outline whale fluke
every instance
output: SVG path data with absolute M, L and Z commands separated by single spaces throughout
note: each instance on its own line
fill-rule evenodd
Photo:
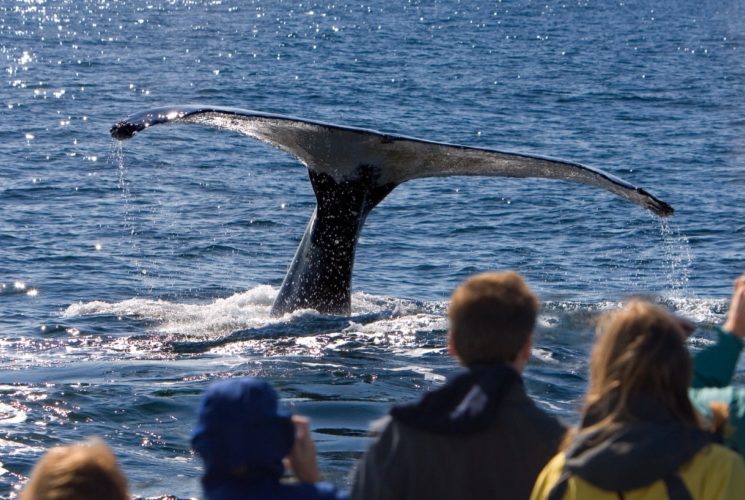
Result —
M 300 308 L 309 308 L 330 314 L 349 314 L 351 309 L 350 290 L 356 243 L 367 216 L 398 184 L 417 178 L 444 176 L 491 176 L 560 179 L 602 188 L 644 207 L 660 216 L 671 216 L 674 208 L 645 191 L 601 170 L 556 159 L 436 142 L 278 115 L 224 107 L 177 106 L 152 109 L 135 114 L 115 124 L 110 131 L 114 138 L 124 140 L 151 126 L 168 123 L 193 123 L 231 130 L 268 143 L 294 156 L 307 167 L 317 201 L 317 205 L 272 308 L 272 315 L 280 315 Z

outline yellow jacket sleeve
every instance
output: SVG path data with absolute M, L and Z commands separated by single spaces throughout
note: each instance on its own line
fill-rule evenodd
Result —
M 548 498 L 548 495 L 551 489 L 558 481 L 565 463 L 565 457 L 564 453 L 559 453 L 551 459 L 541 472 L 537 479 L 531 494 L 530 500 L 544 500 Z
M 721 445 L 710 445 L 705 448 L 691 461 L 680 469 L 679 474 L 683 480 L 692 496 L 696 500 L 730 500 L 745 499 L 745 463 L 739 454 Z

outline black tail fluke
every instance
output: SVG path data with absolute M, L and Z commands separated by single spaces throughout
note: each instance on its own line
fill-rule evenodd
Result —
M 417 178 L 445 176 L 491 176 L 556 179 L 589 185 L 604 189 L 662 216 L 671 216 L 674 208 L 645 191 L 601 170 L 550 158 L 442 143 L 380 133 L 375 131 L 232 108 L 200 106 L 177 106 L 148 110 L 131 116 L 112 126 L 111 133 L 115 139 L 124 140 L 151 126 L 168 123 L 191 123 L 226 129 L 266 142 L 294 156 L 307 167 L 318 203 L 272 309 L 272 314 L 279 315 L 299 309 L 308 308 L 331 314 L 349 314 L 352 271 L 357 240 L 369 212 L 399 184 Z

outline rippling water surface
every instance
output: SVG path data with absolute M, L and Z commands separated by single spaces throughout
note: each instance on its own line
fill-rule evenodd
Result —
M 745 99 L 745 4 L 737 1 L 502 2 L 414 1 L 90 1 L 0 0 L 0 208 L 0 496 L 14 497 L 44 448 L 95 434 L 106 438 L 119 456 L 136 495 L 199 496 L 199 462 L 187 444 L 200 394 L 213 379 L 243 375 L 262 376 L 275 383 L 291 410 L 310 415 L 322 467 L 329 479 L 347 487 L 349 470 L 366 445 L 366 426 L 394 403 L 414 398 L 458 369 L 445 350 L 447 298 L 455 285 L 471 273 L 493 269 L 520 269 L 544 301 L 526 384 L 542 405 L 571 420 L 583 391 L 594 317 L 632 293 L 650 295 L 701 324 L 691 348 L 708 343 L 713 325 L 723 320 L 732 278 L 745 268 Z M 267 313 L 315 203 L 304 167 L 283 153 L 238 135 L 192 126 L 156 128 L 121 145 L 110 140 L 108 128 L 123 116 L 149 107 L 190 103 L 241 107 L 443 141 L 559 157 L 601 168 L 647 189 L 676 207 L 676 216 L 665 222 L 605 192 L 560 181 L 462 178 L 416 180 L 399 187 L 371 215 L 360 239 L 354 277 L 353 316 L 339 319 L 304 310 L 276 320 Z

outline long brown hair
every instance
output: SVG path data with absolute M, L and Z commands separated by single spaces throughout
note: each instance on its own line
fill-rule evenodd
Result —
M 685 344 L 686 333 L 679 320 L 663 309 L 647 302 L 636 299 L 629 302 L 621 310 L 603 315 L 598 324 L 598 336 L 592 353 L 590 365 L 590 380 L 583 411 L 585 416 L 591 411 L 597 418 L 592 428 L 599 428 L 620 424 L 635 419 L 629 410 L 632 398 L 640 396 L 653 398 L 666 409 L 674 420 L 694 426 L 701 426 L 700 421 L 688 397 L 688 389 L 691 377 L 692 362 Z

